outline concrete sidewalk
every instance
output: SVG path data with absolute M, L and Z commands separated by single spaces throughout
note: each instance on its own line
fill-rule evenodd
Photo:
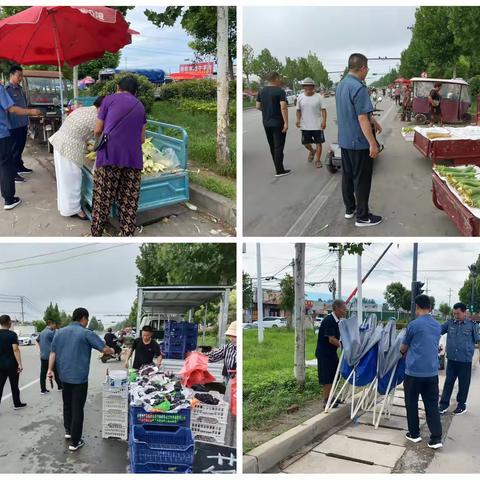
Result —
M 0 236 L 88 236 L 90 232 L 90 222 L 68 217 L 62 217 L 57 210 L 57 198 L 55 174 L 52 155 L 48 153 L 44 146 L 29 142 L 24 154 L 24 160 L 27 166 L 35 171 L 31 174 L 24 175 L 25 183 L 16 185 L 16 195 L 20 197 L 23 203 L 9 212 L 0 207 Z M 196 237 L 200 236 L 219 237 L 231 236 L 233 232 L 232 228 L 207 213 L 198 210 L 192 211 L 184 204 L 177 204 L 153 211 L 143 213 L 138 216 L 137 223 L 145 225 L 137 231 L 136 236 L 165 236 Z M 118 232 L 109 225 L 107 235 L 116 236 Z

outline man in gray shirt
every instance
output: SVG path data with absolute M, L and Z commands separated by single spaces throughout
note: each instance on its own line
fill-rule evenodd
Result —
M 40 380 L 41 394 L 48 394 L 49 392 L 46 387 L 46 377 L 48 369 L 49 358 L 51 350 L 51 346 L 58 326 L 54 321 L 48 319 L 46 328 L 41 332 L 37 339 L 37 343 L 39 347 L 40 351 L 41 368 L 40 371 Z M 59 378 L 56 367 L 55 366 L 53 371 L 59 392 L 62 390 L 62 384 Z
M 82 438 L 84 415 L 84 408 L 87 397 L 91 350 L 95 349 L 101 352 L 114 355 L 114 349 L 106 346 L 104 341 L 96 334 L 86 328 L 89 321 L 89 312 L 84 308 L 78 308 L 73 311 L 71 324 L 59 330 L 54 336 L 49 361 L 48 377 L 53 378 L 55 365 L 63 385 L 63 414 L 66 439 L 71 439 L 69 450 L 76 451 L 86 444 Z

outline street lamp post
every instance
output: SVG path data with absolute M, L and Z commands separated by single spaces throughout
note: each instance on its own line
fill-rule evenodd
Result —
M 473 315 L 474 311 L 475 291 L 476 281 L 476 277 L 478 273 L 476 264 L 469 265 L 469 269 L 472 277 L 472 279 L 471 300 L 470 305 L 471 314 Z

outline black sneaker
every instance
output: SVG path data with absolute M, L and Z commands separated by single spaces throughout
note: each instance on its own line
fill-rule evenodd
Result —
M 25 408 L 28 405 L 25 403 L 21 403 L 17 406 L 14 406 L 14 410 L 17 410 Z
M 44 395 L 50 393 L 50 391 L 48 390 L 44 390 L 39 393 L 42 395 Z
M 410 434 L 410 432 L 407 432 L 405 436 L 407 440 L 412 441 L 410 442 L 416 443 L 421 442 L 422 439 L 420 435 L 419 435 L 415 437 Z
M 290 174 L 291 172 L 291 170 L 284 170 L 283 172 L 279 173 L 276 174 L 275 177 L 282 177 Z
M 374 226 L 380 224 L 383 220 L 384 219 L 380 216 L 370 214 L 368 218 L 366 219 L 357 219 L 355 223 L 355 226 L 360 227 L 367 227 Z
M 446 413 L 448 410 L 448 405 L 447 407 L 439 406 L 439 413 L 442 414 Z
M 455 410 L 453 412 L 454 415 L 459 415 L 463 414 L 467 412 L 466 406 L 457 406 Z
M 347 219 L 352 219 L 355 215 L 355 210 L 352 211 L 348 211 L 348 209 L 345 213 L 344 218 Z
M 78 443 L 75 445 L 70 445 L 69 448 L 70 451 L 76 451 L 78 450 L 85 445 L 85 443 L 83 439 L 80 439 Z
M 33 170 L 29 168 L 24 166 L 25 167 L 23 167 L 16 173 L 21 174 L 28 174 L 33 173 Z
M 4 208 L 4 210 L 9 210 L 13 209 L 22 203 L 22 200 L 18 197 L 14 197 L 13 201 L 9 203 L 5 203 Z
M 24 183 L 27 181 L 24 178 L 17 174 L 15 177 L 15 183 L 18 184 Z
M 435 440 L 430 439 L 428 443 L 428 447 L 434 449 L 442 448 L 443 446 L 441 439 Z

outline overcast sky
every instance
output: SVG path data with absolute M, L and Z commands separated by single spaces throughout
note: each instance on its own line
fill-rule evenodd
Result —
M 468 275 L 468 266 L 476 261 L 480 252 L 480 247 L 472 244 L 425 244 L 419 243 L 418 280 L 426 282 L 428 278 L 429 294 L 435 297 L 437 306 L 443 302 L 448 303 L 449 289 L 452 289 L 452 304 L 458 300 L 458 292 Z M 363 286 L 363 298 L 373 298 L 379 302 L 384 302 L 383 294 L 387 285 L 392 282 L 399 281 L 407 288 L 411 289 L 413 244 L 394 244 L 390 249 Z M 337 256 L 328 252 L 328 244 L 306 244 L 306 282 L 337 280 Z M 293 244 L 262 244 L 262 277 L 275 275 L 293 259 L 295 254 Z M 345 299 L 356 286 L 356 256 L 344 255 L 342 262 L 342 295 Z M 363 273 L 367 272 L 374 262 L 385 249 L 387 244 L 376 243 L 367 247 L 362 260 Z M 243 257 L 243 269 L 256 279 L 256 246 L 250 243 L 245 246 L 247 250 Z M 306 287 L 306 291 L 319 294 L 323 299 L 331 298 L 327 285 L 320 285 L 315 287 Z M 278 288 L 278 281 L 263 281 L 263 285 L 268 288 Z M 292 268 L 288 267 L 275 277 L 280 278 L 287 273 L 292 274 Z
M 401 51 L 408 47 L 411 37 L 411 31 L 406 28 L 414 24 L 415 7 L 390 7 L 386 6 L 372 7 L 250 7 L 244 9 L 244 24 L 243 43 L 252 46 L 257 56 L 264 47 L 269 49 L 273 56 L 285 63 L 285 57 L 307 57 L 309 50 L 315 53 L 329 72 L 343 71 L 346 65 L 350 54 L 356 52 L 364 53 L 368 58 L 386 57 L 400 57 Z M 386 74 L 400 61 L 371 61 L 368 82 L 380 78 L 370 73 Z M 340 74 L 331 74 L 330 79 L 337 82 L 340 78 Z
M 179 21 L 173 27 L 163 28 L 159 28 L 149 21 L 144 14 L 145 9 L 150 9 L 159 12 L 163 12 L 166 7 L 153 6 L 155 7 L 141 6 L 133 9 L 128 12 L 126 18 L 132 29 L 138 31 L 141 35 L 133 35 L 133 40 L 131 46 L 125 47 L 122 51 L 121 62 L 119 68 L 161 68 L 168 73 L 179 72 L 179 64 L 186 63 L 193 59 L 193 51 L 188 47 L 188 43 L 192 40 L 182 28 Z
M 13 312 L 9 316 L 19 318 L 20 302 L 18 298 L 5 302 L 5 295 L 24 296 L 28 298 L 25 302 L 27 320 L 42 319 L 44 311 L 50 301 L 57 304 L 69 314 L 77 307 L 82 306 L 88 309 L 91 315 L 95 315 L 105 323 L 116 323 L 124 317 L 104 317 L 105 314 L 128 314 L 136 294 L 136 270 L 135 259 L 139 251 L 139 244 L 8 244 L 2 243 L 0 253 L 0 305 L 1 313 Z M 19 261 L 18 260 L 39 255 L 43 256 Z M 44 255 L 53 251 L 54 255 Z

